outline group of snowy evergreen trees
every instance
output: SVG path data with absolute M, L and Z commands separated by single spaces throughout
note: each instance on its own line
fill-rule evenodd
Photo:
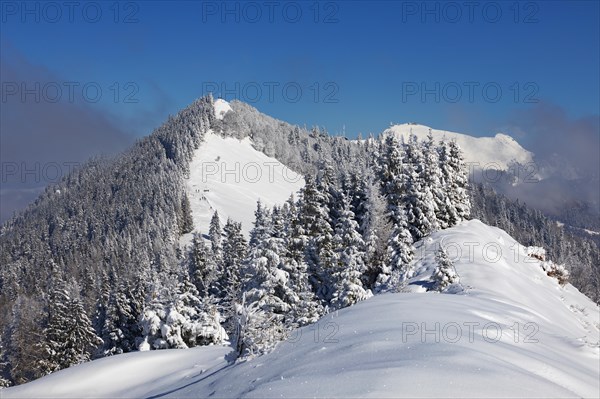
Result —
M 254 225 L 247 243 L 241 234 L 239 224 L 229 220 L 222 229 L 218 214 L 214 214 L 208 234 L 208 243 L 196 234 L 189 251 L 188 266 L 197 289 L 203 293 L 203 300 L 216 305 L 222 316 L 223 325 L 240 355 L 254 355 L 264 353 L 294 328 L 316 321 L 325 312 L 349 306 L 368 298 L 375 292 L 396 289 L 410 274 L 409 266 L 413 256 L 413 243 L 437 229 L 451 227 L 468 216 L 470 209 L 466 172 L 458 146 L 452 142 L 434 143 L 432 136 L 422 143 L 413 136 L 405 144 L 392 135 L 363 144 L 374 147 L 372 168 L 359 171 L 335 171 L 329 162 L 323 161 L 316 176 L 307 175 L 298 199 L 291 198 L 284 204 L 267 210 L 259 200 L 256 208 Z

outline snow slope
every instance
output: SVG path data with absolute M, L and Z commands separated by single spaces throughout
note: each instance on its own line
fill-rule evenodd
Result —
M 131 398 L 147 396 L 149 392 L 162 391 L 165 386 L 185 384 L 201 375 L 209 374 L 213 369 L 220 369 L 226 365 L 225 357 L 231 348 L 220 346 L 208 346 L 182 350 L 170 350 L 135 352 L 101 359 L 57 372 L 24 385 L 4 390 L 0 389 L 0 398 L 9 397 L 34 398 L 40 397 L 63 398 L 101 397 L 112 398 Z
M 303 177 L 286 167 L 278 161 L 253 148 L 251 140 L 247 138 L 241 141 L 230 137 L 223 137 L 208 131 L 204 141 L 195 152 L 190 167 L 190 174 L 186 186 L 192 210 L 195 229 L 205 235 L 208 231 L 210 220 L 216 209 L 223 225 L 229 216 L 234 220 L 242 223 L 242 230 L 247 236 L 252 227 L 257 200 L 260 199 L 266 206 L 271 207 L 276 204 L 282 204 L 292 195 L 305 185 Z M 227 109 L 228 104 L 218 99 L 214 108 L 221 110 Z M 223 102 L 217 108 L 219 101 Z
M 0 391 L 5 398 L 66 396 L 76 397 L 433 397 L 600 397 L 600 355 L 599 350 L 600 316 L 598 307 L 569 284 L 563 287 L 541 270 L 539 261 L 527 257 L 525 248 L 520 246 L 505 232 L 473 220 L 433 235 L 418 244 L 414 265 L 415 272 L 402 293 L 381 295 L 324 317 L 316 324 L 298 330 L 271 353 L 253 360 L 225 366 L 225 348 L 212 347 L 121 355 L 68 369 L 23 386 Z M 450 288 L 454 294 L 428 292 L 434 267 L 433 258 L 439 245 L 446 247 L 461 281 Z M 162 354 L 166 357 L 164 366 L 145 361 Z M 194 369 L 191 364 L 202 364 Z
M 415 134 L 420 140 L 425 140 L 430 130 L 435 140 L 440 140 L 445 137 L 448 140 L 456 140 L 462 150 L 466 162 L 474 163 L 475 168 L 485 169 L 508 170 L 512 163 L 517 162 L 524 165 L 533 161 L 533 154 L 522 147 L 510 136 L 500 133 L 497 134 L 493 137 L 475 137 L 464 134 L 440 130 L 433 129 L 427 126 L 411 124 L 395 125 L 384 131 L 384 134 L 394 133 L 398 138 L 403 138 L 407 141 L 411 134 Z

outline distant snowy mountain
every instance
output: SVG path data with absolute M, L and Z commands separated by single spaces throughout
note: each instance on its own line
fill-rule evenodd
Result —
M 3 398 L 59 397 L 431 397 L 600 397 L 600 315 L 598 307 L 569 284 L 562 286 L 542 270 L 542 262 L 527 255 L 528 251 L 503 231 L 472 220 L 450 229 L 437 232 L 419 243 L 413 265 L 415 272 L 403 293 L 380 295 L 356 305 L 325 316 L 319 322 L 296 331 L 270 354 L 248 361 L 232 364 L 226 362 L 227 347 L 212 346 L 185 350 L 170 350 L 120 355 L 69 368 L 28 384 L 2 391 Z M 460 280 L 450 291 L 454 294 L 430 292 L 435 265 L 434 256 L 440 245 L 446 249 Z
M 430 131 L 436 140 L 446 139 L 447 140 L 454 140 L 460 145 L 466 162 L 473 163 L 475 168 L 481 168 L 501 170 L 508 170 L 512 164 L 516 162 L 522 164 L 526 164 L 533 161 L 534 154 L 524 148 L 510 136 L 500 133 L 493 137 L 475 137 L 464 134 L 441 130 L 433 129 L 427 126 L 415 124 L 402 124 L 395 125 L 385 130 L 384 134 L 394 134 L 399 138 L 406 140 L 413 134 L 420 140 L 425 140 Z
M 230 104 L 226 101 L 222 99 L 218 99 L 214 101 L 214 111 L 216 119 L 221 120 L 223 119 L 224 115 L 228 112 L 232 110 Z
M 406 123 L 392 126 L 382 133 L 393 134 L 406 140 L 413 134 L 420 140 L 426 139 L 430 130 L 435 140 L 454 140 L 460 145 L 465 161 L 470 164 L 471 177 L 475 182 L 484 183 L 494 188 L 498 192 L 514 200 L 517 199 L 574 228 L 593 230 L 600 230 L 600 222 L 598 202 L 599 183 L 597 175 L 590 177 L 580 176 L 568 160 L 559 158 L 541 159 L 532 152 L 525 149 L 513 138 L 500 132 L 493 137 L 476 137 L 461 133 L 440 130 L 417 124 Z M 501 176 L 496 171 L 504 172 Z

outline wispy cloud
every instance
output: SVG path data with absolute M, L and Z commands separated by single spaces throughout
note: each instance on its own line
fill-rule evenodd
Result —
M 515 187 L 505 188 L 509 194 L 554 215 L 564 214 L 567 208 L 579 202 L 585 202 L 591 205 L 596 214 L 600 213 L 600 115 L 593 115 L 577 118 L 570 117 L 563 107 L 547 103 L 541 103 L 532 108 L 515 112 L 508 123 L 510 127 L 502 130 L 509 131 L 525 147 L 535 153 L 536 167 L 548 177 L 540 183 L 523 184 Z

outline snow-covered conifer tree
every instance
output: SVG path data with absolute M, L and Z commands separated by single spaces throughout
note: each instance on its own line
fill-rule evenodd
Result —
M 214 259 L 209 252 L 211 250 L 206 247 L 204 240 L 200 234 L 194 234 L 190 250 L 188 263 L 190 278 L 199 291 L 202 297 L 205 298 L 209 296 L 219 294 L 216 286 L 217 274 L 217 266 Z
M 281 258 L 281 268 L 289 274 L 289 285 L 292 289 L 293 298 L 291 301 L 291 314 L 285 321 L 287 328 L 309 324 L 317 321 L 323 313 L 323 308 L 311 287 L 308 269 L 308 265 L 305 259 L 304 249 L 308 239 L 304 232 L 304 227 L 300 220 L 299 211 L 303 208 L 302 205 L 297 206 L 292 196 L 281 210 L 281 217 L 285 222 L 285 231 L 287 232 L 284 238 L 284 254 Z
M 449 194 L 451 203 L 454 204 L 459 221 L 467 219 L 470 215 L 471 207 L 468 191 L 469 178 L 468 173 L 462 154 L 460 147 L 454 140 L 449 143 L 449 156 L 448 160 L 452 173 L 452 178 L 450 182 Z
M 242 275 L 243 267 L 247 254 L 247 244 L 246 240 L 241 232 L 241 224 L 229 219 L 224 228 L 222 271 L 220 269 L 219 284 L 223 298 L 220 305 L 220 310 L 225 319 L 225 327 L 229 334 L 233 326 L 231 322 L 235 312 L 234 304 L 238 302 L 242 295 Z
M 307 176 L 305 186 L 302 191 L 302 208 L 300 212 L 300 217 L 303 224 L 303 228 L 308 238 L 306 249 L 306 258 L 308 263 L 310 276 L 314 291 L 320 299 L 326 303 L 330 301 L 332 293 L 330 278 L 335 261 L 335 255 L 333 245 L 333 231 L 329 215 L 328 196 L 324 191 L 326 187 Z
M 234 326 L 234 332 L 232 336 L 232 343 L 237 352 L 238 356 L 247 357 L 251 358 L 268 352 L 275 347 L 278 342 L 285 338 L 285 332 L 282 325 L 274 319 L 275 316 L 263 310 L 258 302 L 247 302 L 243 293 L 241 300 L 235 303 Z
M 136 349 L 136 339 L 140 337 L 141 331 L 138 324 L 138 319 L 139 315 L 134 303 L 131 300 L 132 296 L 130 290 L 125 283 L 121 283 L 115 291 L 110 295 L 107 307 L 105 320 L 102 331 L 102 338 L 104 342 L 102 349 L 102 355 L 105 356 L 129 352 Z
M 382 191 L 388 203 L 386 215 L 390 223 L 390 230 L 388 235 L 386 253 L 380 255 L 383 259 L 373 285 L 375 291 L 394 289 L 409 273 L 408 267 L 414 252 L 412 245 L 413 239 L 408 221 L 408 212 L 420 215 L 420 203 L 413 198 L 418 192 L 419 176 L 414 165 L 420 165 L 421 159 L 418 144 L 414 138 L 405 146 L 405 157 L 402 156 L 400 144 L 393 135 L 387 135 L 381 149 L 381 154 L 379 162 L 379 174 L 381 179 Z M 377 197 L 372 195 L 372 200 Z
M 365 259 L 365 244 L 361 235 L 358 231 L 359 225 L 354 219 L 355 216 L 351 209 L 351 205 L 348 198 L 343 198 L 341 207 L 336 227 L 336 233 L 333 240 L 336 251 L 336 264 L 331 277 L 333 292 L 331 302 L 332 306 L 337 309 L 349 306 L 368 298 L 372 295 L 371 291 L 363 289 L 362 280 L 363 274 L 366 270 Z
M 409 230 L 407 218 L 403 209 L 398 209 L 399 214 L 394 217 L 395 223 L 388 242 L 388 252 L 387 257 L 389 264 L 378 280 L 377 285 L 377 290 L 384 290 L 397 288 L 400 283 L 411 277 L 411 273 L 410 262 L 412 261 L 414 254 L 413 239 Z
M 405 145 L 405 154 L 404 171 L 406 182 L 406 190 L 404 196 L 404 200 L 408 224 L 408 226 L 415 241 L 419 240 L 436 229 L 436 221 L 434 199 L 432 194 L 428 187 L 423 180 L 423 175 L 424 163 L 421 148 L 417 140 L 416 136 L 412 135 L 409 141 Z
M 138 349 L 142 350 L 176 348 L 182 349 L 200 345 L 219 344 L 227 340 L 227 335 L 220 324 L 220 317 L 216 309 L 213 305 L 203 303 L 196 288 L 191 282 L 188 277 L 184 275 L 183 279 L 178 285 L 174 293 L 167 290 L 158 290 L 147 305 L 140 323 L 143 328 L 143 341 Z
M 9 373 L 7 357 L 6 349 L 3 343 L 2 338 L 2 334 L 0 334 L 0 389 L 8 387 L 11 385 L 11 381 L 9 379 Z
M 437 265 L 435 270 L 433 274 L 434 286 L 434 290 L 441 292 L 445 290 L 449 286 L 459 281 L 459 278 L 449 257 L 447 253 L 444 248 L 440 247 L 436 253 L 436 257 L 435 257 Z
M 363 219 L 363 237 L 365 244 L 365 263 L 367 267 L 363 279 L 363 285 L 365 288 L 374 289 L 379 276 L 382 273 L 389 263 L 387 255 L 388 247 L 388 241 L 393 230 L 393 223 L 390 217 L 388 217 L 388 204 L 385 198 L 381 195 L 378 182 L 372 181 L 368 183 L 366 191 L 367 192 L 366 213 Z
M 53 279 L 53 289 L 49 297 L 48 312 L 48 325 L 44 331 L 45 341 L 43 345 L 47 357 L 40 367 L 45 373 L 49 373 L 78 364 L 89 361 L 91 357 L 91 351 L 103 342 L 95 333 L 90 320 L 84 309 L 81 301 L 78 297 L 78 286 L 74 284 L 69 290 L 61 278 L 55 275 Z
M 421 171 L 421 176 L 424 188 L 431 193 L 433 200 L 433 205 L 435 218 L 432 222 L 432 230 L 448 227 L 448 223 L 443 217 L 448 199 L 442 184 L 441 173 L 438 149 L 434 141 L 433 136 L 430 130 L 426 140 L 423 144 L 423 167 Z
M 209 235 L 211 243 L 211 248 L 213 255 L 216 259 L 220 259 L 222 255 L 222 232 L 219 215 L 217 211 L 215 211 L 211 219 L 209 230 Z

